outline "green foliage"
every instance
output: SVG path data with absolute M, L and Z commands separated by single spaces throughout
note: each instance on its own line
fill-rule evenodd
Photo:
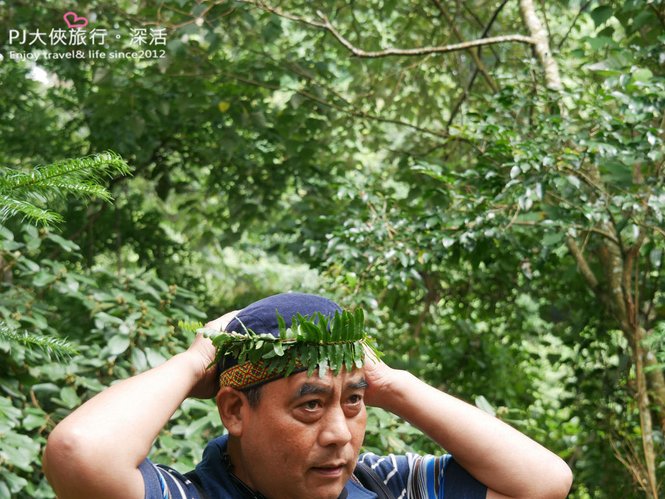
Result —
M 1 324 L 0 325 L 0 339 L 13 343 L 28 347 L 36 347 L 44 351 L 48 357 L 52 357 L 58 360 L 62 361 L 69 357 L 78 353 L 76 349 L 72 344 L 61 338 L 48 337 L 36 335 L 32 335 L 25 332 L 21 334 Z
M 40 471 L 41 454 L 46 436 L 55 424 L 72 410 L 116 379 L 124 378 L 158 365 L 188 345 L 189 336 L 176 334 L 176 323 L 204 316 L 193 304 L 198 297 L 175 285 L 166 283 L 152 273 L 136 269 L 128 272 L 108 270 L 107 264 L 87 270 L 77 262 L 59 262 L 38 256 L 44 251 L 51 252 L 62 242 L 51 240 L 49 228 L 36 232 L 27 224 L 22 233 L 15 235 L 5 228 L 0 242 L 3 248 L 12 247 L 12 285 L 4 283 L 1 289 L 0 320 L 7 324 L 7 335 L 0 336 L 0 361 L 4 367 L 0 380 L 3 392 L 0 402 L 8 407 L 2 411 L 0 475 L 0 491 L 9 489 L 11 497 L 43 497 L 52 495 Z M 190 439 L 190 461 L 200 454 L 204 441 L 202 436 Z M 158 440 L 159 455 L 172 448 Z M 81 258 L 78 250 L 66 246 L 70 256 Z M 69 339 L 66 343 L 57 334 L 66 334 Z M 29 339 L 17 330 L 31 332 Z M 59 351 L 68 356 L 67 361 L 59 355 Z
M 88 157 L 65 160 L 37 168 L 31 171 L 21 171 L 5 168 L 0 169 L 0 221 L 4 221 L 8 218 L 20 215 L 33 224 L 51 224 L 63 221 L 59 213 L 43 206 L 70 196 L 87 199 L 94 198 L 110 201 L 111 195 L 103 183 L 106 179 L 128 174 L 130 170 L 126 162 L 116 154 L 109 152 Z
M 277 313 L 279 337 L 246 329 L 244 333 L 206 330 L 217 350 L 215 362 L 220 362 L 227 356 L 237 359 L 239 363 L 249 362 L 255 364 L 264 363 L 268 371 L 289 375 L 300 365 L 307 367 L 308 376 L 318 369 L 320 377 L 324 377 L 329 368 L 336 376 L 343 367 L 349 371 L 363 366 L 365 355 L 365 347 L 370 348 L 378 357 L 380 353 L 373 346 L 364 329 L 364 313 L 360 307 L 353 312 L 346 310 L 336 313 L 330 320 L 320 313 L 310 317 L 305 317 L 299 314 L 294 317 L 292 325 L 287 328 L 283 317 Z
M 12 231 L 0 224 L 0 263 L 3 274 L 0 313 L 0 357 L 7 368 L 2 380 L 4 390 L 10 397 L 1 399 L 5 419 L 0 424 L 2 451 L 0 455 L 0 468 L 3 477 L 0 481 L 0 497 L 28 494 L 36 497 L 49 490 L 37 477 L 35 465 L 39 460 L 44 439 L 42 434 L 52 420 L 40 403 L 38 393 L 32 390 L 39 376 L 25 368 L 40 370 L 49 365 L 56 366 L 81 353 L 77 345 L 55 334 L 61 327 L 49 328 L 49 317 L 53 315 L 53 301 L 49 306 L 38 302 L 35 295 L 61 282 L 60 290 L 65 297 L 79 289 L 79 282 L 68 273 L 65 266 L 49 259 L 43 259 L 38 263 L 27 256 L 36 253 L 45 240 L 66 252 L 72 253 L 79 249 L 77 245 L 46 229 L 39 231 L 32 225 L 24 225 L 25 242 L 16 241 Z M 65 160 L 26 172 L 4 168 L 0 172 L 0 220 L 4 221 L 18 215 L 34 224 L 47 225 L 62 221 L 62 217 L 51 208 L 55 202 L 73 196 L 86 199 L 95 198 L 110 200 L 110 193 L 103 184 L 107 177 L 128 173 L 129 169 L 126 163 L 116 155 L 108 153 L 86 158 Z M 59 402 L 70 408 L 79 403 L 80 399 L 72 388 L 66 387 L 59 391 Z M 21 389 L 27 385 L 30 391 L 30 404 Z M 19 284 L 24 276 L 31 280 L 31 285 Z
M 40 448 L 54 423 L 114 379 L 145 370 L 185 347 L 191 334 L 176 334 L 175 325 L 238 308 L 260 297 L 289 289 L 335 292 L 340 303 L 365 309 L 367 333 L 378 338 L 389 364 L 409 369 L 434 385 L 470 400 L 486 400 L 497 414 L 558 452 L 575 470 L 573 497 L 640 497 L 630 474 L 616 456 L 640 458 L 641 433 L 630 347 L 613 314 L 583 280 L 567 245 L 568 237 L 578 240 L 603 293 L 612 287 L 600 259 L 609 228 L 616 230 L 624 253 L 642 238 L 634 280 L 642 305 L 637 311 L 657 370 L 664 366 L 663 213 L 663 2 L 543 2 L 539 7 L 565 87 L 557 96 L 546 90 L 529 45 L 497 44 L 466 52 L 418 57 L 354 58 L 331 34 L 244 3 L 187 6 L 179 0 L 150 5 L 94 0 L 84 4 L 98 24 L 126 36 L 130 29 L 159 19 L 169 30 L 165 58 L 107 61 L 42 59 L 36 63 L 51 83 L 37 82 L 32 65 L 10 59 L 7 39 L 0 46 L 0 179 L 16 196 L 1 212 L 15 214 L 0 231 L 0 318 L 4 323 L 1 351 L 0 448 L 12 455 L 0 455 L 0 496 L 52 497 L 38 469 Z M 310 4 L 285 0 L 278 7 L 296 17 L 316 20 L 320 9 L 351 43 L 366 50 L 441 45 L 488 36 L 525 32 L 517 2 L 382 2 Z M 64 177 L 22 190 L 15 186 L 30 179 L 22 165 L 47 164 L 66 156 L 103 167 L 111 148 L 133 165 L 133 177 L 120 177 L 107 188 L 116 203 L 53 202 L 78 193 Z M 222 430 L 209 402 L 186 401 L 155 445 L 153 459 L 188 470 L 199 459 L 202 442 Z M 372 410 L 365 445 L 378 451 L 437 451 L 409 425 Z M 6 28 L 34 31 L 71 9 L 67 2 L 7 5 Z M 24 337 L 24 331 L 53 342 L 65 337 L 80 353 L 62 364 L 39 348 L 6 339 Z M 62 232 L 20 224 L 55 217 L 60 212 Z M 105 194 L 83 187 L 81 195 Z M 661 432 L 654 433 L 662 457 Z

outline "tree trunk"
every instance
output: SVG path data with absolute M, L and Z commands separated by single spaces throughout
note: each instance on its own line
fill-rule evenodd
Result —
M 13 274 L 11 270 L 12 265 L 5 260 L 3 255 L 4 254 L 0 253 L 0 281 L 11 286 L 13 282 Z
M 647 384 L 650 394 L 652 394 L 656 412 L 658 416 L 660 429 L 665 435 L 665 377 L 663 374 L 662 367 L 658 365 L 657 359 L 650 349 L 645 349 L 644 360 L 645 366 L 648 370 L 647 375 Z M 645 337 L 649 335 L 645 331 Z
M 649 406 L 649 400 L 647 382 L 644 370 L 644 363 L 645 353 L 642 344 L 644 339 L 643 335 L 644 331 L 641 327 L 637 326 L 633 332 L 633 336 L 635 341 L 635 346 L 633 352 L 633 359 L 635 366 L 635 370 L 637 389 L 637 399 L 640 417 L 640 422 L 642 437 L 642 442 L 647 475 L 647 488 L 644 493 L 651 499 L 658 499 L 656 472 L 656 468 L 655 464 L 656 460 L 651 412 Z
M 661 370 L 655 369 L 648 383 L 644 365 L 652 365 L 656 361 L 643 344 L 645 332 L 639 323 L 637 297 L 632 285 L 640 247 L 644 240 L 644 233 L 640 239 L 628 249 L 623 249 L 613 242 L 603 241 L 599 249 L 599 256 L 607 282 L 606 290 L 607 296 L 603 296 L 598 288 L 598 281 L 591 270 L 582 252 L 572 238 L 568 238 L 568 245 L 586 282 L 593 290 L 601 304 L 617 321 L 629 343 L 635 370 L 637 392 L 635 396 L 639 409 L 641 434 L 646 476 L 642 481 L 647 498 L 657 499 L 656 460 L 649 390 L 655 390 L 655 400 L 659 406 L 665 408 L 662 404 L 665 399 L 665 383 Z M 561 91 L 563 88 L 556 59 L 552 56 L 547 33 L 538 16 L 532 0 L 520 0 L 520 10 L 525 24 L 535 42 L 535 53 L 544 70 L 544 75 L 547 87 L 554 91 Z M 589 177 L 601 184 L 599 173 L 594 165 L 590 165 Z M 607 226 L 608 231 L 619 241 L 621 236 L 613 226 Z M 661 428 L 665 431 L 665 419 L 661 416 Z
M 608 295 L 607 306 L 608 312 L 614 317 L 628 342 L 635 371 L 636 385 L 636 391 L 635 396 L 639 411 L 642 446 L 646 476 L 640 481 L 646 485 L 645 492 L 648 498 L 657 499 L 656 458 L 650 402 L 650 387 L 645 370 L 645 365 L 649 363 L 648 359 L 653 356 L 644 345 L 645 332 L 639 323 L 638 318 L 634 313 L 637 306 L 630 285 L 626 283 L 626 275 L 631 282 L 634 271 L 635 259 L 629 259 L 623 254 L 617 244 L 604 241 L 598 250 L 599 259 L 607 282 L 606 288 Z M 621 237 L 610 225 L 605 228 L 617 238 Z
M 525 24 L 535 42 L 534 48 L 537 56 L 545 72 L 545 79 L 547 87 L 557 92 L 563 88 L 559 72 L 558 64 L 552 55 L 549 43 L 549 38 L 546 30 L 539 18 L 536 12 L 535 6 L 532 0 L 520 0 L 520 11 Z

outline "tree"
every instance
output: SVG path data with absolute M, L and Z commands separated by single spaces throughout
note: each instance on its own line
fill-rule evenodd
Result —
M 4 165 L 46 164 L 114 149 L 134 167 L 134 177 L 111 181 L 115 204 L 68 202 L 61 238 L 81 248 L 70 252 L 51 238 L 52 232 L 12 227 L 9 242 L 41 269 L 12 268 L 22 294 L 11 295 L 25 327 L 31 290 L 38 290 L 41 313 L 58 332 L 72 327 L 49 312 L 56 304 L 76 323 L 74 338 L 83 338 L 94 325 L 90 352 L 102 360 L 93 367 L 77 356 L 72 364 L 84 374 L 77 380 L 53 373 L 55 380 L 84 398 L 96 369 L 111 376 L 141 368 L 152 340 L 164 356 L 186 340 L 158 335 L 178 316 L 195 315 L 184 303 L 214 314 L 272 290 L 309 285 L 337 290 L 345 305 L 363 304 L 393 363 L 409 367 L 437 385 L 478 402 L 560 452 L 576 470 L 575 497 L 637 497 L 639 486 L 653 498 L 662 467 L 662 403 L 658 396 L 665 358 L 662 310 L 663 82 L 659 57 L 663 23 L 662 2 L 450 2 L 229 2 L 186 5 L 174 0 L 153 6 L 92 0 L 76 7 L 121 36 L 104 51 L 132 50 L 129 33 L 134 28 L 166 27 L 165 58 L 111 60 L 40 60 L 52 85 L 30 79 L 30 65 L 8 59 L 0 67 L 0 154 Z M 34 30 L 37 25 L 57 26 L 68 6 L 60 2 L 36 5 L 13 1 L 2 28 Z M 410 430 L 377 414 L 368 446 L 428 449 Z M 176 436 L 189 433 L 193 419 L 185 421 L 161 440 L 158 455 L 170 462 L 178 456 Z M 47 415 L 58 418 L 66 396 L 53 392 L 35 392 Z M 18 385 L 7 379 L 2 384 L 21 394 L 11 405 L 25 409 L 33 378 Z M 195 291 L 180 297 L 175 311 L 170 289 Z M 36 48 L 11 46 L 4 40 L 1 53 Z M 143 311 L 142 301 L 149 312 L 131 324 L 125 318 Z M 187 443 L 186 461 L 195 459 L 196 445 Z M 122 352 L 116 355 L 103 345 L 111 339 Z M 100 326 L 93 324 L 101 309 L 109 314 Z M 79 290 L 64 276 L 63 269 L 75 276 Z M 282 275 L 254 270 L 279 268 Z

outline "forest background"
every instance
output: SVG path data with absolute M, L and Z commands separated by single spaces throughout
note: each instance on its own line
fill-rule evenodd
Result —
M 31 1 L 0 2 L 0 497 L 53 497 L 40 469 L 41 451 L 51 428 L 74 408 L 114 381 L 157 365 L 192 341 L 177 322 L 209 319 L 271 293 L 294 290 L 322 293 L 349 307 L 362 306 L 388 362 L 495 414 L 561 455 L 575 472 L 572 498 L 662 497 L 665 486 L 665 288 L 663 282 L 664 216 L 665 1 L 388 0 L 308 2 L 291 0 L 192 2 Z M 188 471 L 197 460 L 205 441 L 222 430 L 211 401 L 187 400 L 155 443 L 152 458 Z M 371 411 L 366 442 L 367 449 L 435 451 L 415 430 L 385 413 Z

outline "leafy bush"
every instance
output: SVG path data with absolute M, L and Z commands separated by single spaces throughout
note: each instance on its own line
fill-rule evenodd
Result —
M 196 296 L 177 286 L 163 281 L 150 272 L 118 270 L 114 272 L 102 266 L 86 270 L 75 261 L 80 248 L 45 229 L 36 230 L 26 225 L 17 237 L 5 227 L 1 228 L 0 248 L 5 256 L 11 247 L 12 281 L 2 283 L 0 317 L 11 331 L 29 331 L 45 338 L 58 339 L 63 335 L 79 352 L 66 361 L 28 343 L 13 341 L 11 336 L 0 340 L 0 362 L 4 367 L 0 376 L 2 414 L 0 425 L 0 496 L 46 497 L 53 495 L 41 472 L 41 452 L 49 431 L 72 410 L 116 379 L 121 379 L 158 365 L 188 346 L 190 339 L 177 332 L 176 326 L 179 320 L 204 319 L 204 314 L 195 307 Z M 204 426 L 218 426 L 212 418 L 199 418 L 203 406 L 207 414 L 217 415 L 206 403 L 190 403 L 181 410 L 184 415 L 196 416 L 197 431 L 176 426 L 170 432 L 186 435 L 191 448 L 188 454 L 190 461 L 199 457 L 206 434 Z M 180 460 L 179 452 L 188 452 L 181 444 L 173 445 L 168 431 L 157 444 L 157 456 Z M 51 251 L 66 251 L 70 262 L 37 257 Z

